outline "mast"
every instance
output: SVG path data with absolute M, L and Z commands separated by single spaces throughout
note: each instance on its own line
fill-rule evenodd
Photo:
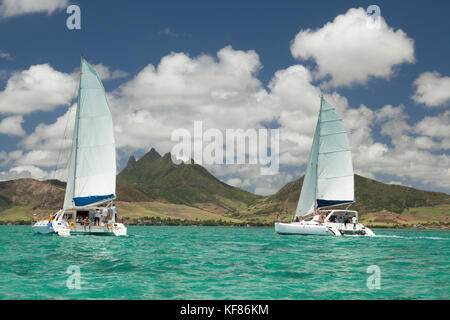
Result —
M 318 160 L 315 165 L 315 182 L 316 180 L 315 186 L 315 190 L 314 209 L 314 213 L 316 213 L 317 209 L 317 188 L 318 182 L 317 184 L 318 178 Z M 320 147 L 320 131 L 321 115 L 323 99 L 323 94 L 321 94 L 320 104 L 319 111 L 318 121 L 317 123 L 316 130 L 319 130 L 319 133 L 317 137 L 318 139 L 318 144 Z M 317 152 L 319 152 L 319 149 L 317 149 Z
M 80 96 L 81 86 L 82 72 L 83 66 L 82 68 L 83 62 L 83 56 L 81 56 L 80 67 L 80 72 L 79 83 L 78 94 L 77 105 L 74 130 L 75 129 L 76 130 L 74 135 L 75 139 L 76 140 L 72 143 L 75 143 L 75 147 L 74 149 L 75 153 L 74 170 L 73 191 L 72 200 L 75 196 L 76 182 L 77 160 L 78 138 L 79 132 L 79 124 L 78 126 L 80 113 L 79 111 L 80 107 Z
M 321 128 L 320 124 L 321 116 L 321 111 L 319 110 L 317 121 L 314 131 L 313 140 L 309 154 L 308 162 L 298 203 L 296 211 L 294 216 L 304 216 L 307 214 L 313 213 L 316 207 L 316 202 L 318 191 L 317 185 L 318 175 L 317 163 L 318 159 L 319 139 L 319 135 Z

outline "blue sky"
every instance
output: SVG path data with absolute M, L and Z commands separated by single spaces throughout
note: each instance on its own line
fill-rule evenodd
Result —
M 154 76 L 164 84 L 170 77 L 157 70 L 165 56 L 169 68 L 181 57 L 170 53 L 181 53 L 199 74 L 186 76 L 185 81 L 199 80 L 199 97 L 188 108 L 201 108 L 201 104 L 222 108 L 229 105 L 208 100 L 208 68 L 228 72 L 219 55 L 222 49 L 236 61 L 246 74 L 230 80 L 242 85 L 236 88 L 223 87 L 225 91 L 235 92 L 243 109 L 234 111 L 249 121 L 239 120 L 239 127 L 252 128 L 271 121 L 279 124 L 281 132 L 281 173 L 275 177 L 261 177 L 250 167 L 208 168 L 225 181 L 260 194 L 270 193 L 303 173 L 312 135 L 311 129 L 297 134 L 293 124 L 282 118 L 292 119 L 296 115 L 313 119 L 318 106 L 310 96 L 315 89 L 327 94 L 355 132 L 353 142 L 355 171 L 387 183 L 397 183 L 435 191 L 449 192 L 449 126 L 448 119 L 450 62 L 448 58 L 450 25 L 448 17 L 449 1 L 434 1 L 432 5 L 424 1 L 131 1 L 78 1 L 58 0 L 49 5 L 43 0 L 40 10 L 23 6 L 14 8 L 5 0 L 0 7 L 0 170 L 2 180 L 29 176 L 48 179 L 55 165 L 47 158 L 58 158 L 58 152 L 47 146 L 61 143 L 56 136 L 60 127 L 51 125 L 67 114 L 71 101 L 56 98 L 40 106 L 38 94 L 48 97 L 52 89 L 67 92 L 76 75 L 81 53 L 94 65 L 101 65 L 110 73 L 103 80 L 112 107 L 119 114 L 133 114 L 126 124 L 119 121 L 118 141 L 119 169 L 123 168 L 130 153 L 140 156 L 153 145 L 162 153 L 170 151 L 170 131 L 201 119 L 201 110 L 192 109 L 197 118 L 187 118 L 185 123 L 167 120 L 183 116 L 186 106 L 178 103 L 186 93 L 180 92 L 171 109 L 160 101 L 165 89 L 153 87 L 146 90 L 147 79 Z M 351 21 L 350 9 L 362 8 L 361 12 L 374 3 L 380 7 L 384 25 L 378 34 L 367 33 L 370 43 L 355 43 L 364 39 L 364 34 L 339 24 L 335 18 L 342 15 L 342 21 Z M 64 89 L 49 84 L 39 91 L 39 79 L 32 84 L 36 94 L 31 101 L 21 101 L 19 85 L 31 67 L 46 65 L 50 67 L 32 69 L 49 77 L 56 74 L 68 83 Z M 356 51 L 355 65 L 360 64 L 361 78 L 346 73 L 328 61 L 335 54 L 345 64 Z M 70 3 L 81 7 L 81 30 L 67 30 L 66 25 L 66 8 Z M 257 91 L 276 98 L 278 105 L 270 105 L 270 98 L 260 106 L 248 100 Z M 209 114 L 204 116 L 213 127 L 228 128 L 229 122 Z M 293 86 L 283 87 L 288 73 L 298 75 L 298 90 Z M 142 117 L 155 122 L 134 132 L 133 121 L 140 123 Z M 333 49 L 355 37 L 354 48 Z M 28 103 L 19 114 L 10 103 Z M 321 43 L 321 34 L 328 33 L 331 39 L 328 43 Z M 299 106 L 291 105 L 290 94 L 297 97 Z M 211 57 L 213 62 L 205 62 L 198 58 L 205 55 Z M 310 28 L 309 36 L 305 33 L 295 41 L 296 36 Z M 368 53 L 378 51 L 379 55 L 369 58 Z M 150 64 L 156 68 L 155 74 L 147 68 Z M 254 112 L 267 115 L 255 119 Z M 370 132 L 365 132 L 359 127 L 370 127 Z M 373 70 L 364 67 L 373 62 Z M 135 77 L 142 72 L 143 81 Z M 169 129 L 160 129 L 163 122 Z M 305 110 L 298 115 L 296 108 Z M 440 97 L 437 102 L 430 97 Z M 55 133 L 52 138 L 47 131 Z

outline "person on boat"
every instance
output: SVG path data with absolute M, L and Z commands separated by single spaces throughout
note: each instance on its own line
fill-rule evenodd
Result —
M 322 216 L 325 211 L 323 211 L 317 208 L 315 212 L 315 214 L 313 218 L 313 221 L 320 222 L 321 222 L 321 220 Z
M 96 209 L 95 214 L 94 220 L 94 224 L 97 226 L 99 226 L 100 222 L 100 216 L 101 218 L 100 210 L 98 209 Z
M 50 214 L 48 220 L 47 229 L 51 230 L 53 229 L 52 226 L 52 220 L 53 218 L 52 214 Z
M 108 208 L 107 211 L 106 221 L 108 221 L 108 222 L 112 220 L 113 212 L 112 208 Z
M 114 221 L 117 221 L 117 209 L 114 203 L 112 206 Z
M 346 211 L 343 218 L 344 222 L 343 220 L 344 224 L 344 228 L 346 228 L 346 224 L 349 223 L 349 219 L 348 214 Z
M 322 220 L 322 219 L 325 215 L 325 218 L 328 212 L 327 211 L 323 211 L 323 210 L 318 209 L 316 210 L 315 219 L 312 220 L 318 221 Z
M 326 215 L 323 214 L 321 215 L 320 216 L 319 222 L 324 223 L 325 221 Z
M 33 215 L 33 224 L 37 223 L 38 222 L 37 215 L 35 212 Z
M 108 220 L 108 208 L 104 207 L 106 208 L 103 208 L 102 213 L 102 220 L 101 218 L 102 223 L 105 222 L 109 221 Z
M 103 209 L 98 209 L 98 221 L 97 225 L 100 226 L 104 225 L 103 224 L 104 218 L 103 213 Z
M 353 227 L 353 229 L 355 229 L 357 224 L 357 219 L 355 215 L 352 219 Z
M 84 223 L 84 231 L 86 231 L 86 227 L 88 226 L 89 227 L 89 231 L 91 231 L 91 222 L 88 216 L 87 215 L 83 221 Z
M 82 221 L 81 222 L 80 217 L 77 216 L 76 219 L 76 223 L 81 223 Z

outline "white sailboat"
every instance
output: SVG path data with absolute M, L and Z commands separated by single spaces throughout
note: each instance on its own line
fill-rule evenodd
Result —
M 97 72 L 87 61 L 81 58 L 81 69 L 78 94 L 78 98 L 69 167 L 69 171 L 63 208 L 49 218 L 35 223 L 32 228 L 35 233 L 46 234 L 56 233 L 63 236 L 83 234 L 100 235 L 111 235 L 118 236 L 127 234 L 127 228 L 121 223 L 116 222 L 117 212 L 113 202 L 115 200 L 116 176 L 115 143 L 112 117 L 106 97 L 104 88 Z
M 346 131 L 340 117 L 333 106 L 321 96 L 320 110 L 305 176 L 297 208 L 292 223 L 275 222 L 275 231 L 280 234 L 317 235 L 330 235 L 339 236 L 351 234 L 358 235 L 374 236 L 373 231 L 358 222 L 358 212 L 353 210 L 336 210 L 330 209 L 336 206 L 354 203 L 354 177 L 351 152 Z

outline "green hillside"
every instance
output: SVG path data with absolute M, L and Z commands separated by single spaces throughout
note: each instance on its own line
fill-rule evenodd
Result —
M 409 208 L 440 205 L 441 204 L 450 204 L 450 196 L 444 193 L 425 191 L 399 185 L 384 184 L 375 180 L 355 175 L 355 203 L 351 206 L 357 210 L 373 212 L 374 211 L 388 210 L 396 213 L 400 213 Z M 298 201 L 303 181 L 303 177 L 289 183 L 282 188 L 275 194 L 267 198 L 266 202 L 278 202 L 283 203 L 296 202 Z
M 450 213 L 447 209 L 450 204 L 450 195 L 443 193 L 418 190 L 413 188 L 397 185 L 386 184 L 357 175 L 355 175 L 355 202 L 350 208 L 358 211 L 362 221 L 368 221 L 378 226 L 409 225 L 416 223 L 424 224 L 441 222 L 448 225 Z M 303 181 L 303 177 L 287 184 L 275 194 L 254 202 L 251 206 L 233 217 L 239 218 L 263 220 L 269 222 L 275 221 L 276 215 L 279 211 L 285 220 L 289 220 L 295 212 Z M 345 206 L 335 208 L 346 208 Z
M 243 207 L 246 207 L 261 197 L 248 192 L 241 189 L 230 186 L 222 182 L 209 173 L 205 168 L 197 164 L 190 164 L 182 163 L 177 165 L 172 162 L 170 152 L 162 156 L 153 148 L 138 161 L 131 155 L 127 165 L 118 176 L 118 185 L 131 187 L 141 193 L 141 196 L 145 196 L 149 199 L 158 200 L 164 200 L 171 203 L 195 206 L 207 203 L 215 204 L 221 207 L 226 211 L 235 211 Z M 131 201 L 130 194 L 119 191 L 120 201 Z M 134 200 L 137 195 L 132 195 Z
M 33 209 L 49 209 L 60 208 L 63 203 L 65 183 L 55 180 L 43 182 L 32 179 L 20 179 L 16 180 L 4 181 L 0 182 L 0 209 L 6 209 L 14 206 L 19 207 L 25 207 Z

